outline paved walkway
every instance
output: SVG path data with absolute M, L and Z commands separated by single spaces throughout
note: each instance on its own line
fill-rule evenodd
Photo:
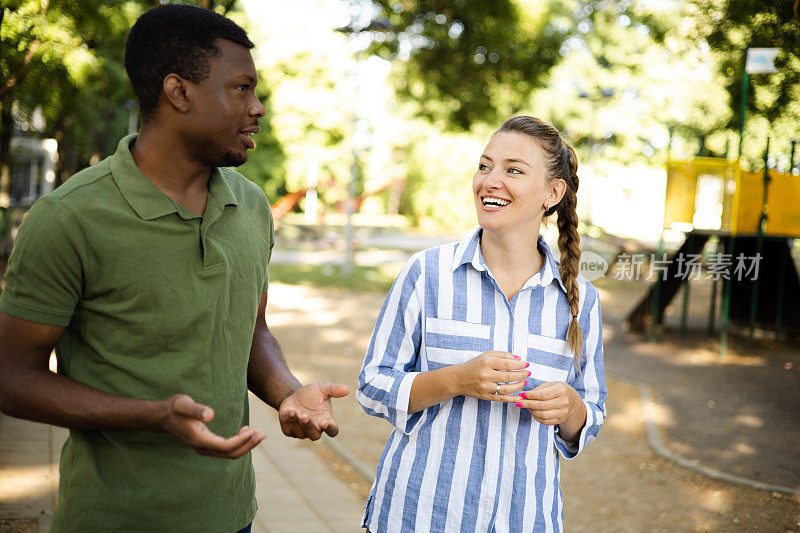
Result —
M 282 434 L 274 411 L 258 400 L 251 397 L 251 425 L 267 432 L 267 439 L 253 451 L 253 460 L 256 473 L 259 510 L 253 525 L 253 533 L 293 533 L 300 531 L 311 533 L 358 532 L 364 501 L 347 487 L 311 448 L 323 444 L 286 438 Z M 65 429 L 26 421 L 0 415 L 0 533 L 49 532 L 55 503 L 58 483 L 58 460 L 61 447 L 68 433 Z

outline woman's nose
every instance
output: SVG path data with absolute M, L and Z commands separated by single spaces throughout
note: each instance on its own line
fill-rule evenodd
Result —
M 486 179 L 484 183 L 486 187 L 493 188 L 498 188 L 502 187 L 503 182 L 502 181 L 502 173 L 495 169 L 490 172 Z

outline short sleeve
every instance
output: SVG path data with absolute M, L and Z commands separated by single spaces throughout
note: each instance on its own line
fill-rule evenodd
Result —
M 86 266 L 86 246 L 83 233 L 74 215 L 59 200 L 49 197 L 44 197 L 36 202 L 25 217 L 18 233 L 6 272 L 6 285 L 0 297 L 0 310 L 10 315 L 33 322 L 64 327 L 68 325 L 83 292 Z

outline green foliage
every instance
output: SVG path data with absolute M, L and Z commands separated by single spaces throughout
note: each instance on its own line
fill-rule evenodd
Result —
M 444 120 L 454 129 L 468 130 L 475 122 L 496 122 L 523 104 L 532 89 L 541 83 L 548 71 L 559 59 L 558 50 L 565 37 L 563 27 L 554 20 L 560 4 L 556 2 L 514 2 L 510 0 L 462 0 L 450 1 L 428 0 L 411 1 L 377 0 L 375 4 L 381 17 L 388 19 L 393 29 L 390 34 L 377 36 L 369 50 L 385 59 L 396 58 L 401 61 L 395 80 L 397 94 L 418 103 L 420 115 L 432 120 Z
M 757 0 L 695 0 L 699 16 L 698 32 L 708 41 L 710 46 L 721 53 L 720 70 L 726 74 L 726 85 L 733 106 L 738 106 L 741 101 L 742 80 L 747 47 L 778 47 L 780 51 L 775 63 L 779 72 L 772 74 L 760 74 L 751 76 L 751 93 L 748 102 L 749 112 L 762 116 L 771 121 L 779 118 L 800 95 L 800 16 L 797 3 L 793 0 L 772 0 L 768 2 Z M 729 126 L 733 128 L 738 127 L 738 114 L 733 114 Z M 763 92 L 760 88 L 769 89 Z
M 491 133 L 484 128 L 481 135 L 469 135 L 462 133 L 437 131 L 435 127 L 418 120 L 403 152 L 403 157 L 407 175 L 399 213 L 409 216 L 414 226 L 430 226 L 450 230 L 460 230 L 475 225 L 475 208 L 473 203 L 471 179 L 477 167 L 478 160 Z
M 45 120 L 46 128 L 43 135 L 59 139 L 59 179 L 65 179 L 80 168 L 96 162 L 115 151 L 119 139 L 128 133 L 130 114 L 136 115 L 136 103 L 124 66 L 124 49 L 128 31 L 140 14 L 160 3 L 152 0 L 80 0 L 68 1 L 19 0 L 4 4 L 0 32 L 0 89 L 17 81 L 15 85 L 7 89 L 3 105 L 14 106 L 24 118 L 29 118 L 39 109 Z M 260 149 L 253 154 L 248 175 L 274 197 L 282 186 L 282 149 L 274 136 L 269 116 L 262 120 L 262 131 L 256 139 Z M 199 0 L 192 3 L 226 14 L 233 5 L 232 1 L 217 2 Z M 275 183 L 271 189 L 266 183 Z M 266 90 L 262 96 L 269 98 Z
M 654 2 L 628 2 L 624 0 L 580 0 L 570 4 L 569 35 L 559 51 L 564 59 L 551 69 L 546 86 L 537 88 L 522 112 L 538 116 L 556 125 L 577 148 L 582 163 L 588 163 L 600 170 L 615 165 L 659 166 L 666 159 L 670 132 L 676 136 L 680 150 L 674 156 L 691 156 L 697 152 L 697 146 L 690 146 L 698 137 L 723 126 L 728 118 L 727 96 L 722 87 L 722 81 L 709 66 L 714 64 L 714 55 L 685 34 L 686 19 L 680 3 Z
M 236 170 L 261 187 L 264 191 L 270 203 L 274 203 L 287 193 L 285 165 L 286 156 L 282 146 L 275 134 L 274 127 L 271 120 L 273 113 L 271 102 L 271 92 L 265 83 L 260 83 L 257 88 L 257 93 L 266 109 L 266 116 L 260 120 L 261 131 L 253 138 L 257 147 L 249 153 L 247 162 Z
M 705 40 L 717 54 L 719 71 L 729 98 L 729 111 L 725 125 L 731 133 L 739 129 L 746 49 L 753 47 L 775 47 L 781 49 L 775 62 L 778 72 L 773 74 L 753 74 L 750 78 L 743 148 L 744 166 L 754 169 L 764 168 L 762 159 L 767 135 L 772 137 L 772 153 L 777 155 L 777 166 L 784 171 L 788 168 L 787 156 L 792 138 L 798 139 L 798 125 L 800 121 L 800 14 L 795 0 L 773 0 L 766 2 L 755 0 L 693 0 L 691 5 L 696 22 L 694 29 L 695 38 Z

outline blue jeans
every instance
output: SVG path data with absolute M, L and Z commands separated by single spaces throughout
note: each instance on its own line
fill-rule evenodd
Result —
M 238 531 L 237 533 L 251 533 L 251 531 L 252 523 L 250 524 L 244 528 Z

